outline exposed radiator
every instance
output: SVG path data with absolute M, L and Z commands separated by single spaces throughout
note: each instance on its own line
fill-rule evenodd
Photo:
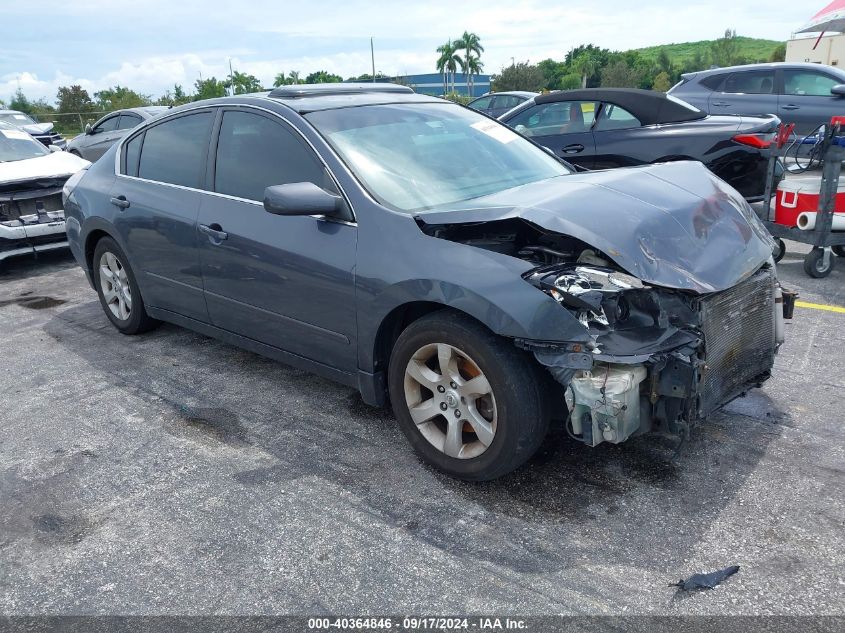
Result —
M 758 382 L 758 377 L 766 376 L 772 368 L 776 346 L 773 307 L 774 299 L 773 270 L 765 268 L 737 286 L 711 296 L 702 301 L 701 308 L 702 329 L 705 343 L 705 366 L 702 373 L 699 395 L 698 416 L 704 417 Z

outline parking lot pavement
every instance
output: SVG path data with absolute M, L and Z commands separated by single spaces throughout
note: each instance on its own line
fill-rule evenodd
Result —
M 354 391 L 168 324 L 142 337 L 123 337 L 110 326 L 85 278 L 66 253 L 6 263 L 0 271 L 1 356 L 3 373 L 0 454 L 0 608 L 3 614 L 211 614 L 434 613 L 590 614 L 842 614 L 845 609 L 843 390 L 845 386 L 845 314 L 798 307 L 771 381 L 696 428 L 676 456 L 672 443 L 646 436 L 619 446 L 581 447 L 557 430 L 529 466 L 493 484 L 465 484 L 440 475 L 417 461 L 390 413 L 365 406 Z M 825 280 L 803 275 L 799 244 L 779 266 L 783 280 L 809 302 L 845 306 L 845 262 Z M 742 569 L 714 591 L 680 595 L 667 583 L 736 563 Z

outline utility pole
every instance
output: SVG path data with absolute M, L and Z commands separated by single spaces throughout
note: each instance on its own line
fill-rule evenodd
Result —
M 231 96 L 235 95 L 235 91 L 233 79 L 233 75 L 231 59 L 230 57 L 229 59 L 230 77 Z
M 376 76 L 374 58 L 374 52 L 373 37 L 371 37 L 371 50 L 372 72 L 372 82 L 375 83 L 376 81 Z

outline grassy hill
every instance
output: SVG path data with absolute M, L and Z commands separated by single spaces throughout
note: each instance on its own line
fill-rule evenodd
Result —
M 685 61 L 692 59 L 697 52 L 706 55 L 709 51 L 714 40 L 704 40 L 702 41 L 660 45 L 635 49 L 642 57 L 655 60 L 661 51 L 665 51 L 673 62 L 681 64 Z M 775 48 L 784 43 L 779 41 L 736 36 L 736 40 L 738 44 L 738 56 L 754 61 L 767 61 Z

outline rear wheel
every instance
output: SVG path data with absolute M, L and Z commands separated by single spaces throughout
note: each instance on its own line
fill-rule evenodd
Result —
M 828 276 L 833 270 L 835 263 L 835 258 L 829 253 L 825 254 L 825 248 L 815 247 L 804 257 L 804 268 L 806 273 L 810 276 L 816 278 L 823 278 Z
M 462 479 L 479 481 L 497 478 L 517 468 L 534 454 L 544 438 L 548 428 L 548 413 L 543 388 L 546 383 L 539 367 L 522 351 L 469 318 L 449 311 L 441 311 L 416 320 L 400 336 L 392 352 L 388 376 L 391 402 L 400 426 L 412 445 L 425 461 L 451 475 Z
M 106 315 L 115 327 L 122 333 L 131 335 L 145 332 L 157 326 L 160 322 L 147 315 L 135 277 L 122 250 L 112 238 L 104 237 L 97 242 L 93 258 L 93 275 L 100 301 Z

